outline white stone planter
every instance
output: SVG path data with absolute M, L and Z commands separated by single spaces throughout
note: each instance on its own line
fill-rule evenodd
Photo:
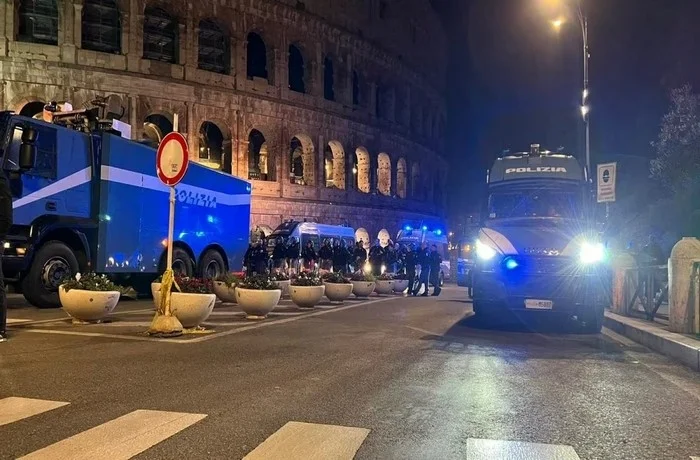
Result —
M 353 284 L 349 283 L 334 283 L 324 282 L 325 288 L 325 296 L 332 302 L 342 302 L 348 298 L 352 294 L 353 288 Z
M 394 288 L 394 280 L 376 280 L 375 292 L 379 295 L 389 295 L 393 294 Z
M 151 285 L 151 291 L 154 305 L 156 309 L 159 307 L 160 297 L 160 289 L 163 283 L 159 282 L 152 282 Z
M 350 281 L 353 286 L 353 293 L 356 297 L 363 298 L 369 297 L 375 289 L 375 282 L 359 281 Z
M 77 289 L 73 289 L 66 291 L 63 286 L 59 286 L 59 297 L 63 310 L 74 319 L 74 322 L 97 322 L 103 319 L 113 311 L 121 297 L 119 291 L 90 291 Z
M 393 289 L 394 293 L 403 293 L 408 289 L 409 285 L 409 280 L 399 279 L 395 280 L 394 279 L 394 284 Z
M 273 281 L 282 292 L 282 296 L 287 298 L 290 294 L 290 285 L 291 281 L 289 280 L 284 280 L 280 281 Z
M 185 293 L 177 292 L 171 292 L 171 307 L 173 314 L 180 322 L 184 328 L 189 329 L 197 327 L 209 317 L 214 307 L 216 300 L 216 294 Z
M 229 288 L 224 282 L 220 281 L 215 281 L 213 284 L 213 289 L 214 293 L 222 302 L 227 303 L 236 303 L 237 301 L 235 291 L 237 286 L 233 285 Z
M 276 290 L 259 290 L 245 289 L 238 287 L 236 289 L 236 295 L 239 307 L 246 313 L 248 319 L 264 319 L 274 308 L 278 303 L 280 299 L 282 291 L 278 289 Z
M 301 308 L 312 308 L 319 304 L 325 292 L 325 286 L 296 286 L 292 285 L 290 288 L 291 298 L 294 304 Z

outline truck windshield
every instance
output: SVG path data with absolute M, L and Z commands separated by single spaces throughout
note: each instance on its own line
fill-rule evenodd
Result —
M 526 218 L 531 217 L 566 218 L 574 219 L 581 217 L 583 212 L 583 193 L 576 189 L 539 189 L 521 189 L 509 191 L 504 190 L 490 193 L 488 203 L 488 219 Z

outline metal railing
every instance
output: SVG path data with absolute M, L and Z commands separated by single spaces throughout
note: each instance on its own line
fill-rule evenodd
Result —
M 652 265 L 625 269 L 624 292 L 625 315 L 636 316 L 640 313 L 644 314 L 647 320 L 653 321 L 662 305 L 668 302 L 668 265 Z

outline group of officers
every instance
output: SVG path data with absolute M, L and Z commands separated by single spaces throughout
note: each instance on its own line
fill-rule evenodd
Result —
M 438 296 L 441 290 L 440 267 L 442 260 L 435 244 L 429 247 L 427 243 L 422 243 L 419 248 L 414 244 L 400 245 L 391 241 L 383 247 L 378 240 L 367 253 L 362 240 L 349 245 L 341 239 L 325 239 L 317 251 L 312 241 L 307 241 L 303 248 L 296 237 L 283 238 L 278 237 L 275 241 L 272 251 L 268 251 L 268 241 L 262 234 L 260 238 L 250 244 L 244 256 L 244 266 L 247 273 L 266 274 L 273 271 L 295 273 L 301 270 L 313 270 L 317 269 L 342 273 L 352 273 L 364 270 L 367 265 L 373 275 L 378 276 L 385 272 L 405 275 L 409 281 L 409 288 L 412 295 L 429 296 L 429 285 L 434 286 L 433 296 Z

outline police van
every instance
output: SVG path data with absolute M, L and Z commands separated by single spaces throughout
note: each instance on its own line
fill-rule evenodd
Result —
M 281 237 L 286 244 L 293 238 L 300 243 L 300 252 L 299 256 L 301 256 L 301 249 L 306 246 L 309 241 L 313 243 L 315 251 L 318 251 L 322 243 L 327 240 L 333 245 L 338 241 L 344 241 L 348 248 L 352 248 L 355 243 L 355 231 L 352 227 L 329 225 L 312 222 L 303 222 L 291 220 L 282 223 L 268 236 L 268 252 L 271 254 L 278 240 Z

